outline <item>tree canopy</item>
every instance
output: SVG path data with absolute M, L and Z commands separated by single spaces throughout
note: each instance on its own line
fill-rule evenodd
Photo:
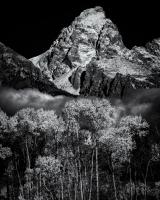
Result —
M 150 168 L 153 163 L 157 163 L 155 152 L 159 151 L 158 145 L 153 140 L 151 145 L 149 144 L 150 130 L 148 123 L 140 116 L 131 116 L 127 115 L 121 116 L 120 112 L 120 108 L 111 106 L 110 102 L 106 99 L 90 98 L 81 98 L 67 101 L 60 117 L 53 110 L 47 111 L 40 109 L 28 108 L 18 111 L 13 117 L 9 117 L 2 111 L 0 111 L 0 158 L 4 164 L 1 167 L 3 172 L 2 176 L 6 176 L 11 180 L 7 187 L 8 198 L 13 199 L 19 198 L 24 200 L 47 199 L 73 200 L 112 199 L 118 200 L 121 199 L 129 199 L 141 197 L 146 198 L 149 193 Z M 146 151 L 149 152 L 149 148 L 152 150 L 147 157 L 152 158 L 147 161 L 142 159 L 146 156 Z M 152 195 L 157 195 L 157 186 L 152 191 Z

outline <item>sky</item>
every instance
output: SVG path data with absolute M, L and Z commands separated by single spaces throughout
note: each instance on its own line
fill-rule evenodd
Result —
M 153 1 L 147 1 L 141 5 L 139 0 L 138 2 L 129 0 L 126 2 L 123 1 L 93 0 L 88 1 L 86 0 L 84 2 L 75 0 L 76 1 L 64 1 L 60 0 L 44 1 L 38 1 L 37 4 L 32 0 L 32 2 L 26 1 L 22 1 L 18 2 L 5 0 L 3 4 L 1 0 L 0 9 L 0 42 L 1 42 L 10 47 L 19 53 L 27 58 L 33 57 L 47 50 L 55 39 L 56 39 L 60 32 L 63 27 L 67 27 L 74 19 L 77 16 L 85 9 L 97 6 L 102 6 L 105 11 L 107 17 L 111 19 L 117 26 L 122 36 L 124 42 L 127 47 L 130 48 L 135 45 L 141 46 L 155 38 L 160 37 L 159 14 L 159 6 Z

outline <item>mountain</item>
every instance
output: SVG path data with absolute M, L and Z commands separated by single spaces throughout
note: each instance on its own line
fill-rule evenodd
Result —
M 83 94 L 84 95 L 109 96 L 113 96 L 115 95 L 122 96 L 125 90 L 129 88 L 144 88 L 159 87 L 160 57 L 160 39 L 155 40 L 147 44 L 146 47 L 133 47 L 131 50 L 127 49 L 123 43 L 122 38 L 115 24 L 111 20 L 106 18 L 103 10 L 100 6 L 95 8 L 89 9 L 82 12 L 79 17 L 76 18 L 68 28 L 64 28 L 56 41 L 54 41 L 50 48 L 44 53 L 36 57 L 30 59 L 33 63 L 36 66 L 45 74 L 49 77 L 51 77 L 57 87 L 75 95 Z
M 46 92 L 53 95 L 53 96 L 61 94 L 68 95 L 70 95 L 64 91 L 59 89 L 54 85 L 53 81 L 48 79 L 45 74 L 44 74 L 30 61 L 24 57 L 14 51 L 8 47 L 7 48 L 4 44 L 0 43 L 0 86 L 4 87 L 12 87 L 16 89 L 31 88 L 36 88 L 43 92 Z
M 55 40 L 48 50 L 42 54 L 28 60 L 1 44 L 0 45 L 0 67 L 1 73 L 0 78 L 4 86 L 5 85 L 11 85 L 17 88 L 34 87 L 53 95 L 62 94 L 74 96 L 80 95 L 89 96 L 97 96 L 101 97 L 106 96 L 110 96 L 123 97 L 124 93 L 129 89 L 146 88 L 156 88 L 160 86 L 160 80 L 159 76 L 160 72 L 160 39 L 156 39 L 149 43 L 144 47 L 134 47 L 131 49 L 127 49 L 124 44 L 121 36 L 116 25 L 111 20 L 106 18 L 104 11 L 101 7 L 95 7 L 84 11 L 73 21 L 69 27 L 63 29 L 56 41 Z

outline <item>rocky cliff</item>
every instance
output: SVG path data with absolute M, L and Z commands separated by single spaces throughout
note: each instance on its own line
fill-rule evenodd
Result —
M 43 92 L 46 92 L 53 95 L 53 96 L 61 94 L 68 95 L 70 95 L 64 91 L 57 88 L 54 84 L 52 80 L 51 80 L 44 74 L 30 61 L 24 57 L 14 51 L 8 47 L 7 48 L 4 44 L 0 43 L 0 86 L 5 86 L 12 87 L 16 89 L 31 88 L 36 88 Z
M 69 27 L 63 29 L 57 39 L 48 50 L 40 55 L 30 59 L 30 61 L 15 53 L 13 51 L 1 44 L 0 47 L 0 67 L 1 73 L 0 78 L 3 84 L 8 84 L 18 88 L 27 87 L 35 87 L 53 95 L 59 94 L 74 95 L 78 95 L 115 96 L 123 96 L 123 95 L 127 89 L 147 88 L 160 87 L 160 39 L 156 39 L 146 45 L 146 47 L 133 47 L 131 50 L 126 48 L 123 43 L 122 38 L 116 26 L 111 20 L 106 18 L 104 11 L 101 7 L 95 7 L 84 11 L 75 19 Z

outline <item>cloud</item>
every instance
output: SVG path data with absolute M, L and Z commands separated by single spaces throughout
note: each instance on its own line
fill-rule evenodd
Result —
M 145 89 L 129 90 L 122 99 L 115 99 L 117 98 L 111 99 L 111 101 L 112 105 L 117 106 L 119 109 L 119 118 L 120 118 L 125 115 L 140 115 L 145 119 L 146 119 L 150 126 L 153 127 L 157 127 L 158 130 L 160 130 L 160 89 L 158 88 L 155 88 L 151 89 Z
M 29 107 L 33 107 L 36 109 L 40 108 L 44 108 L 46 110 L 54 110 L 58 113 L 61 112 L 61 111 L 64 106 L 65 102 L 69 100 L 71 98 L 61 95 L 54 97 L 53 97 L 50 95 L 42 93 L 37 90 L 33 89 L 29 89 L 17 90 L 10 88 L 5 87 L 1 87 L 0 90 L 0 106 L 8 115 L 12 115 L 16 113 L 19 110 L 23 108 Z
M 138 89 L 134 91 L 129 91 L 127 95 L 125 96 L 123 100 L 123 104 L 125 108 L 127 114 L 137 115 L 141 115 L 151 124 L 160 128 L 160 89 L 158 88 L 155 88 L 151 89 Z
M 143 115 L 149 111 L 151 109 L 152 105 L 151 103 L 144 103 L 136 105 L 133 104 L 129 105 L 130 109 L 130 113 L 134 115 L 139 115 L 139 114 Z

